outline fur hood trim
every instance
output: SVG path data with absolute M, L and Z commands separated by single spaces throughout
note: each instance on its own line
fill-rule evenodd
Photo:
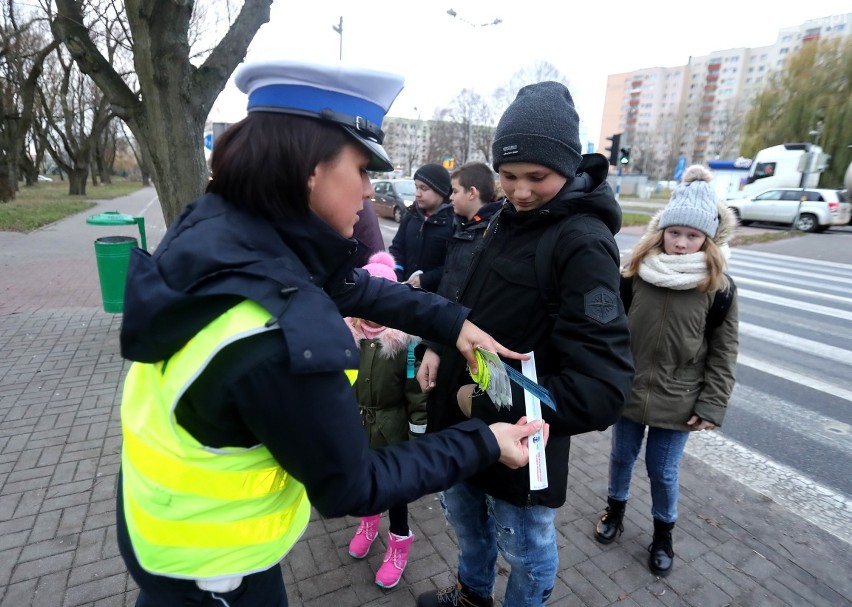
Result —
M 380 343 L 381 347 L 379 355 L 390 359 L 399 353 L 408 349 L 410 345 L 419 343 L 420 338 L 415 336 L 410 335 L 399 330 L 388 327 L 375 339 Z M 368 339 L 364 334 L 360 327 L 360 322 L 355 322 L 356 319 L 347 316 L 344 320 L 349 328 L 355 340 L 356 345 L 360 350 L 361 344 L 361 340 Z

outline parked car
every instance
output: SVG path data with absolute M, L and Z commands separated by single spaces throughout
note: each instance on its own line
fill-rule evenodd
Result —
M 805 232 L 821 232 L 832 226 L 847 225 L 852 217 L 852 205 L 849 201 L 845 192 L 841 190 L 808 188 L 777 188 L 767 190 L 757 195 L 735 200 L 729 200 L 725 203 L 736 213 L 742 226 L 754 222 L 764 222 L 790 225 L 795 221 L 795 228 Z
M 381 217 L 393 218 L 397 223 L 401 222 L 402 215 L 415 201 L 415 187 L 413 179 L 387 179 L 385 180 L 373 180 L 374 195 L 371 199 L 376 214 Z

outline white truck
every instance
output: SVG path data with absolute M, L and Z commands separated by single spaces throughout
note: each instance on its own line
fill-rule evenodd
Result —
M 756 154 L 750 166 L 746 184 L 738 195 L 753 196 L 771 188 L 795 188 L 799 187 L 812 188 L 818 187 L 820 172 L 819 164 L 827 162 L 827 158 L 822 152 L 822 148 L 817 145 L 809 143 L 788 143 L 763 149 Z M 803 184 L 803 171 L 808 171 Z

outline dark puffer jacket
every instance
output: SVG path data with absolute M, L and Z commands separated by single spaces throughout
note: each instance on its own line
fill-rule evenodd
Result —
M 414 272 L 421 271 L 420 280 L 421 288 L 435 293 L 442 275 L 448 242 L 453 233 L 455 216 L 451 204 L 445 202 L 433 213 L 427 217 L 415 204 L 404 214 L 401 223 L 389 249 L 399 267 L 395 271 L 400 282 L 407 280 Z
M 557 405 L 556 412 L 542 405 L 543 418 L 550 424 L 550 437 L 546 450 L 549 484 L 546 490 L 530 492 L 528 467 L 513 470 L 496 463 L 471 481 L 489 494 L 519 506 L 530 504 L 560 507 L 566 499 L 570 435 L 605 429 L 618 418 L 630 391 L 633 369 L 626 319 L 619 295 L 619 251 L 613 235 L 620 229 L 621 211 L 605 179 L 608 163 L 601 154 L 586 155 L 578 170 L 586 177 L 567 184 L 549 203 L 534 211 L 518 213 L 509 203 L 504 205 L 461 294 L 460 302 L 472 309 L 470 317 L 504 345 L 519 352 L 534 351 L 539 382 L 549 390 Z M 472 383 L 463 359 L 444 348 L 434 392 L 429 401 L 429 431 L 440 430 L 463 418 L 455 396 L 459 386 Z M 548 229 L 558 229 L 560 237 L 554 250 L 552 277 L 558 301 L 558 314 L 555 319 L 548 314 L 536 275 L 535 260 L 538 244 Z M 513 406 L 499 411 L 486 395 L 474 399 L 473 415 L 489 423 L 500 420 L 514 422 L 526 413 L 523 392 L 513 383 Z M 575 192 L 584 180 L 590 185 Z
M 469 220 L 460 221 L 449 242 L 441 280 L 436 292 L 440 295 L 452 301 L 458 301 L 462 286 L 473 261 L 479 240 L 483 237 L 490 218 L 501 208 L 503 202 L 490 202 L 483 205 L 475 216 Z

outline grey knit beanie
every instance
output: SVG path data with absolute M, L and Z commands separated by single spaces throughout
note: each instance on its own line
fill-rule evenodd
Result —
M 579 136 L 579 118 L 569 91 L 563 84 L 547 81 L 522 87 L 516 98 L 503 114 L 495 130 L 495 136 L 492 146 L 493 166 L 496 172 L 501 164 L 508 162 L 528 162 L 546 166 L 569 178 L 573 178 L 581 161 L 582 151 Z
M 452 186 L 449 172 L 441 164 L 431 163 L 422 166 L 415 172 L 413 179 L 422 181 L 430 188 L 444 197 L 448 198 L 452 192 Z
M 682 178 L 682 182 L 675 187 L 670 201 L 661 214 L 658 226 L 661 230 L 671 226 L 684 226 L 699 230 L 710 238 L 714 238 L 719 226 L 719 218 L 715 190 L 711 183 L 712 175 L 709 170 L 700 165 L 693 165 L 686 169 Z

